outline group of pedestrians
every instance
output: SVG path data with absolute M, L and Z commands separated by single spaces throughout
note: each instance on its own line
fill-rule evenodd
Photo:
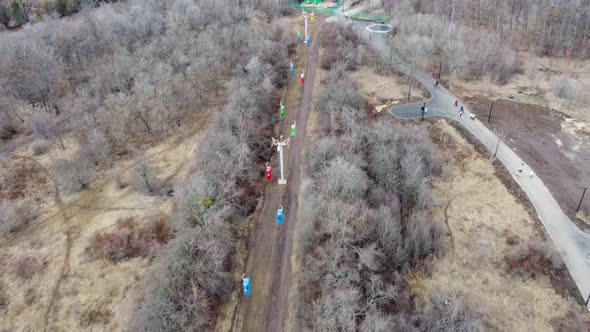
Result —
M 455 100 L 454 105 L 455 107 L 459 107 L 459 117 L 462 118 L 464 114 L 465 110 L 464 111 L 464 106 L 462 105 L 459 106 L 459 104 L 458 100 Z M 470 117 L 474 122 L 476 118 L 476 115 L 473 113 L 471 113 Z
M 518 177 L 520 177 L 523 173 L 524 163 L 521 163 L 521 167 L 517 168 L 515 172 L 515 176 Z M 535 176 L 535 172 L 531 169 L 530 168 L 529 174 L 529 178 L 533 178 Z

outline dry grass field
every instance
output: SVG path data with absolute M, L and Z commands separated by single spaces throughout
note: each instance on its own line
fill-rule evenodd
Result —
M 543 106 L 556 110 L 572 118 L 567 125 L 590 132 L 590 112 L 587 105 L 590 100 L 590 96 L 586 92 L 590 87 L 590 65 L 587 61 L 565 58 L 540 57 L 527 53 L 520 53 L 520 57 L 523 65 L 523 73 L 515 75 L 507 85 L 498 85 L 485 77 L 477 81 L 452 81 L 452 90 L 461 98 L 468 97 L 481 96 L 493 99 L 508 99 L 522 103 Z M 560 78 L 565 78 L 567 84 L 560 82 Z
M 486 320 L 494 330 L 507 331 L 553 331 L 552 321 L 562 319 L 569 310 L 578 311 L 582 307 L 565 294 L 559 294 L 548 277 L 531 278 L 515 276 L 506 270 L 505 257 L 514 246 L 529 239 L 543 237 L 540 225 L 533 220 L 527 210 L 509 191 L 496 175 L 494 168 L 487 159 L 480 154 L 450 125 L 444 120 L 438 120 L 431 127 L 439 138 L 438 142 L 448 166 L 446 174 L 435 183 L 435 193 L 439 200 L 435 215 L 447 221 L 451 236 L 449 249 L 443 257 L 434 263 L 431 274 L 415 273 L 407 280 L 413 291 L 425 297 L 437 290 L 444 289 L 461 294 L 478 305 Z
M 394 74 L 384 75 L 384 73 L 378 73 L 374 67 L 363 66 L 351 75 L 358 84 L 359 91 L 363 97 L 371 106 L 376 112 L 380 112 L 393 105 L 407 103 L 409 82 L 406 78 Z M 414 82 L 410 92 L 410 101 L 414 101 L 423 100 L 425 93 L 421 87 Z
M 0 325 L 8 331 L 120 331 L 125 329 L 135 295 L 134 290 L 151 261 L 150 257 L 137 257 L 114 262 L 108 259 L 94 257 L 87 252 L 96 234 L 111 232 L 118 220 L 132 218 L 138 221 L 139 225 L 155 216 L 165 218 L 172 213 L 172 203 L 170 197 L 145 195 L 132 189 L 130 185 L 120 188 L 110 176 L 110 170 L 103 170 L 89 189 L 70 195 L 61 194 L 61 204 L 54 204 L 49 190 L 47 202 L 40 210 L 40 216 L 0 246 L 0 290 L 1 309 Z M 190 167 L 188 161 L 193 160 L 208 117 L 204 117 L 195 123 L 193 134 L 170 138 L 146 151 L 146 155 L 160 178 L 165 180 L 173 187 L 181 181 Z M 128 184 L 132 171 L 132 162 L 124 160 L 113 166 L 120 170 L 122 181 Z M 40 164 L 49 167 L 60 150 L 54 150 L 37 159 Z M 27 154 L 27 147 L 22 147 L 16 154 Z M 156 251 L 149 256 L 157 255 Z

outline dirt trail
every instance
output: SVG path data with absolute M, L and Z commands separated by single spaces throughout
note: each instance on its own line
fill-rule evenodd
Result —
M 286 188 L 275 183 L 267 187 L 264 196 L 264 204 L 260 214 L 257 227 L 251 240 L 249 257 L 246 267 L 246 275 L 252 279 L 252 296 L 242 297 L 232 331 L 271 331 L 275 332 L 284 330 L 284 326 L 288 307 L 287 302 L 291 279 L 291 259 L 293 243 L 293 236 L 297 219 L 298 201 L 298 192 L 300 185 L 301 153 L 306 133 L 307 122 L 312 106 L 313 85 L 318 58 L 319 48 L 317 41 L 318 32 L 321 28 L 321 24 L 315 31 L 305 67 L 305 78 L 306 84 L 303 88 L 303 93 L 298 113 L 288 112 L 284 122 L 288 124 L 294 119 L 297 123 L 297 136 L 287 149 L 287 157 L 286 166 L 288 174 Z M 276 225 L 276 209 L 282 204 L 286 210 L 284 224 Z M 282 133 L 285 138 L 289 135 L 289 126 L 285 125 Z M 292 79 L 298 83 L 298 75 Z M 278 167 L 275 176 L 279 177 Z M 290 88 L 302 89 L 299 86 Z

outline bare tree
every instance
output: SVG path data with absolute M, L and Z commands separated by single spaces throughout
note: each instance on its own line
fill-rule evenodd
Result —
M 337 156 L 323 172 L 322 176 L 319 177 L 317 185 L 328 197 L 337 198 L 349 201 L 353 201 L 364 196 L 364 194 L 370 183 L 368 178 L 364 172 L 355 165 Z
M 7 113 L 17 118 L 21 123 L 25 123 L 25 120 L 18 110 L 17 100 L 13 98 L 5 97 L 0 99 L 0 113 Z
M 35 218 L 38 212 L 33 206 L 30 201 L 26 200 L 18 201 L 2 199 L 0 202 L 0 235 L 4 235 L 18 231 Z
M 434 295 L 419 307 L 420 317 L 420 330 L 429 331 L 458 331 L 463 332 L 486 331 L 487 328 L 483 321 L 483 316 L 479 311 L 477 306 L 473 303 L 452 292 L 442 292 Z
M 563 99 L 570 103 L 575 99 L 577 90 L 577 82 L 573 79 L 566 76 L 562 75 L 557 77 L 551 82 L 554 94 L 558 97 Z
M 155 171 L 150 164 L 150 163 L 143 153 L 138 153 L 134 164 L 133 173 L 132 185 L 136 190 L 148 193 L 154 193 L 158 192 L 161 188 L 161 181 L 157 177 Z
M 48 113 L 34 113 L 31 117 L 31 128 L 35 137 L 41 139 L 45 140 L 58 141 L 60 146 L 62 150 L 65 150 L 65 146 L 62 138 L 62 134 L 58 126 Z
M 51 145 L 49 141 L 41 139 L 36 139 L 32 144 L 31 142 L 30 148 L 31 154 L 35 156 L 44 154 L 48 151 Z
M 55 168 L 55 174 L 62 189 L 68 192 L 75 192 L 83 190 L 89 187 L 92 179 L 92 163 L 85 154 L 78 153 L 72 160 L 59 160 Z
M 8 7 L 5 4 L 1 3 L 0 4 L 0 24 L 4 25 L 5 29 L 9 27 L 10 18 L 10 11 Z
M 31 9 L 31 5 L 28 1 L 24 0 L 11 0 L 10 4 L 12 13 L 13 16 L 18 25 L 23 25 L 28 22 L 29 18 L 29 14 Z
M 11 118 L 9 114 L 5 113 L 0 113 L 0 139 L 4 139 L 3 140 L 12 138 L 18 131 L 18 127 L 14 120 Z

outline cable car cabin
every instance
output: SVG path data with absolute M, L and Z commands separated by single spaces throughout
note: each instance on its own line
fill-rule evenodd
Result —
M 279 225 L 283 223 L 283 211 L 282 209 L 278 209 L 277 212 L 277 224 Z
M 243 294 L 246 295 L 250 295 L 251 291 L 250 282 L 250 278 L 244 278 L 243 281 Z

